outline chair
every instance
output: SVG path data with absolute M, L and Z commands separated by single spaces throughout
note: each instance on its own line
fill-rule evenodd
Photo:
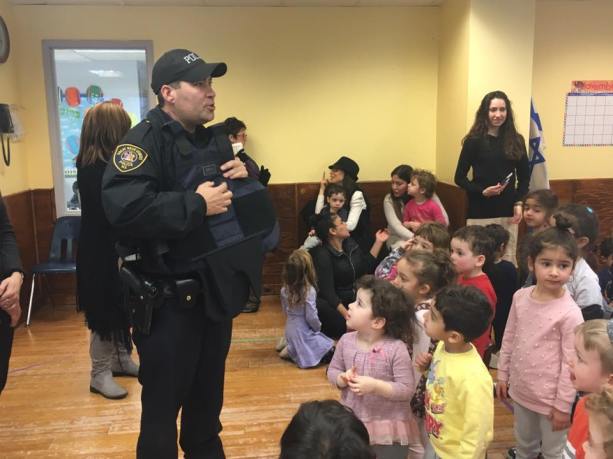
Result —
M 76 263 L 73 242 L 78 240 L 80 230 L 81 216 L 67 216 L 58 218 L 54 227 L 49 255 L 47 261 L 37 264 L 32 269 L 32 280 L 26 326 L 30 326 L 36 275 L 76 273 Z M 62 250 L 65 244 L 65 251 Z

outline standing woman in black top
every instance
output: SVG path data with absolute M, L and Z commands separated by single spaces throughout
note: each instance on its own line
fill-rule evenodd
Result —
M 528 192 L 529 178 L 529 164 L 524 139 L 516 130 L 511 103 L 503 91 L 494 91 L 485 95 L 480 104 L 473 126 L 463 140 L 463 144 L 455 174 L 455 183 L 467 191 L 468 201 L 468 214 L 467 225 L 485 225 L 497 222 L 509 231 L 510 238 L 504 258 L 516 264 L 517 230 L 522 217 L 523 197 Z M 472 167 L 472 181 L 467 175 Z
M 131 340 L 128 317 L 123 308 L 123 297 L 118 272 L 118 257 L 115 247 L 115 240 L 101 203 L 101 184 L 106 165 L 119 142 L 130 129 L 131 121 L 124 109 L 110 102 L 104 102 L 91 108 L 85 115 L 81 132 L 79 153 L 76 159 L 77 171 L 77 180 L 81 201 L 81 227 L 77 257 L 77 279 L 78 309 L 84 311 L 88 327 L 91 331 L 90 354 L 92 365 L 90 384 L 90 391 L 111 399 L 118 399 L 127 396 L 127 390 L 114 381 L 113 375 L 138 376 L 138 367 L 130 358 Z

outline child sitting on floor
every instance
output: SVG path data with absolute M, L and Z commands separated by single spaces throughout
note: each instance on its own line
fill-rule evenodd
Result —
M 283 286 L 281 290 L 281 303 L 287 318 L 285 329 L 285 338 L 286 346 L 280 350 L 280 357 L 284 358 L 288 357 L 301 368 L 308 368 L 316 366 L 323 362 L 328 362 L 334 347 L 334 341 L 321 332 L 321 326 L 316 307 L 316 274 L 310 254 L 306 250 L 298 249 L 289 256 L 283 271 Z

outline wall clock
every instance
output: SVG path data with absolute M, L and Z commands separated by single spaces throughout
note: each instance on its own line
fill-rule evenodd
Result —
M 10 41 L 8 29 L 5 22 L 1 16 L 0 19 L 0 63 L 6 62 L 9 56 L 10 52 Z

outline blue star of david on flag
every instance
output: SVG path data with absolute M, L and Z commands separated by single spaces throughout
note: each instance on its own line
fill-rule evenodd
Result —
M 544 153 L 545 146 L 540 117 L 536 111 L 533 101 L 531 101 L 529 148 L 529 152 L 528 156 L 529 160 L 530 179 L 530 183 L 529 187 L 530 191 L 538 189 L 549 189 L 549 183 L 546 168 Z

